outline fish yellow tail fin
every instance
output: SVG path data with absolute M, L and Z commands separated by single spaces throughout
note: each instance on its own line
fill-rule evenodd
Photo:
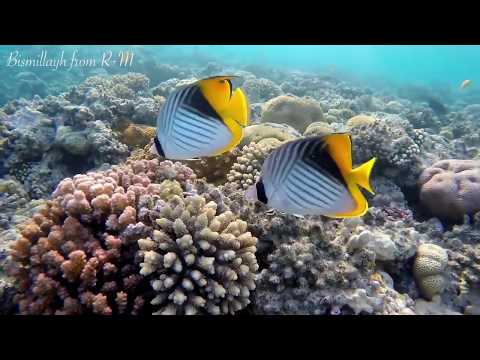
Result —
M 233 93 L 229 103 L 226 109 L 222 113 L 223 117 L 226 118 L 230 117 L 236 121 L 242 126 L 247 126 L 249 122 L 249 107 L 248 100 L 244 92 L 238 87 Z
M 352 180 L 366 190 L 372 194 L 375 194 L 371 187 L 369 180 L 370 178 L 371 172 L 376 161 L 376 158 L 372 158 L 372 159 L 363 164 L 356 168 L 351 171 Z

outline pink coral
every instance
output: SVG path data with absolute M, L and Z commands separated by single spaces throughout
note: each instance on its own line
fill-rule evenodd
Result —
M 480 161 L 468 160 L 460 160 L 451 159 L 439 161 L 430 167 L 424 170 L 419 179 L 420 191 L 420 202 L 429 210 L 432 215 L 453 220 L 459 220 L 466 214 L 472 214 L 480 210 Z
M 138 246 L 136 241 L 122 241 L 121 232 L 130 226 L 135 227 L 138 221 L 137 214 L 142 199 L 159 193 L 157 184 L 167 179 L 175 179 L 185 187 L 196 178 L 193 172 L 182 164 L 165 161 L 160 163 L 156 160 L 129 161 L 123 166 L 114 166 L 109 170 L 78 175 L 61 181 L 52 195 L 53 200 L 21 228 L 21 237 L 11 246 L 11 259 L 7 272 L 16 279 L 18 292 L 15 299 L 21 314 L 75 314 L 92 313 L 106 315 L 120 313 L 141 314 L 152 299 L 145 299 L 148 280 L 139 274 L 138 260 L 135 256 Z

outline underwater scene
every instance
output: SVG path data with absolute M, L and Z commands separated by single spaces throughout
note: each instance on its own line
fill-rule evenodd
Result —
M 51 315 L 480 315 L 480 46 L 426 45 L 53 45 L 0 45 L 0 314 Z

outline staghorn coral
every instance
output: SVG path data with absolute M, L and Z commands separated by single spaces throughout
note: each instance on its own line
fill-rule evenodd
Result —
M 129 162 L 102 172 L 91 172 L 68 178 L 59 183 L 46 208 L 34 215 L 31 221 L 22 226 L 21 237 L 13 243 L 7 272 L 16 280 L 18 291 L 15 300 L 19 306 L 19 312 L 26 314 L 70 314 L 89 313 L 102 314 L 137 313 L 148 311 L 149 295 L 145 290 L 148 285 L 140 274 L 135 256 L 138 249 L 136 241 L 130 242 L 118 235 L 129 226 L 137 223 L 137 217 L 144 203 L 160 197 L 167 198 L 189 190 L 195 176 L 190 169 L 178 163 L 141 160 Z
M 446 268 L 448 259 L 448 255 L 445 249 L 433 244 L 423 244 L 418 247 L 413 269 L 414 275 L 422 294 L 426 299 L 431 300 L 435 295 L 440 294 L 444 290 L 445 284 L 444 272 Z
M 154 307 L 158 309 L 154 314 L 195 314 L 199 313 L 218 314 L 232 314 L 248 305 L 250 293 L 255 289 L 255 274 L 258 268 L 255 256 L 256 240 L 247 230 L 247 225 L 244 221 L 238 220 L 231 211 L 219 213 L 216 202 L 207 202 L 200 194 L 185 198 L 175 195 L 167 202 L 159 201 L 148 216 L 154 225 L 151 236 L 137 240 L 140 248 L 139 256 L 142 260 L 140 274 L 147 277 L 156 295 L 151 302 Z
M 323 114 L 321 106 L 313 99 L 308 97 L 301 98 L 291 95 L 282 95 L 272 99 L 265 103 L 262 113 L 261 122 L 285 123 L 293 127 L 303 133 L 308 125 L 314 122 L 323 121 Z
M 464 160 L 448 159 L 436 163 L 423 171 L 418 180 L 420 188 L 420 201 L 429 211 L 433 215 L 454 220 L 462 219 L 463 215 L 468 214 L 472 214 L 480 210 L 480 162 L 472 160 Z

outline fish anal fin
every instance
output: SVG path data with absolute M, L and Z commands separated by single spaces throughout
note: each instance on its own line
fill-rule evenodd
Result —
M 337 165 L 340 171 L 344 177 L 351 172 L 352 166 L 352 161 L 351 138 L 349 134 L 345 133 L 335 133 L 333 134 L 325 135 L 323 139 L 327 145 L 328 151 L 330 155 Z
M 222 154 L 236 147 L 240 142 L 243 136 L 243 128 L 233 119 L 229 117 L 224 119 L 224 123 L 228 128 L 232 135 L 232 138 L 228 145 L 218 151 L 213 156 L 217 156 Z
M 357 184 L 372 194 L 375 194 L 370 184 L 370 178 L 371 172 L 376 161 L 376 158 L 373 158 L 363 164 L 352 170 L 349 176 L 353 182 Z

